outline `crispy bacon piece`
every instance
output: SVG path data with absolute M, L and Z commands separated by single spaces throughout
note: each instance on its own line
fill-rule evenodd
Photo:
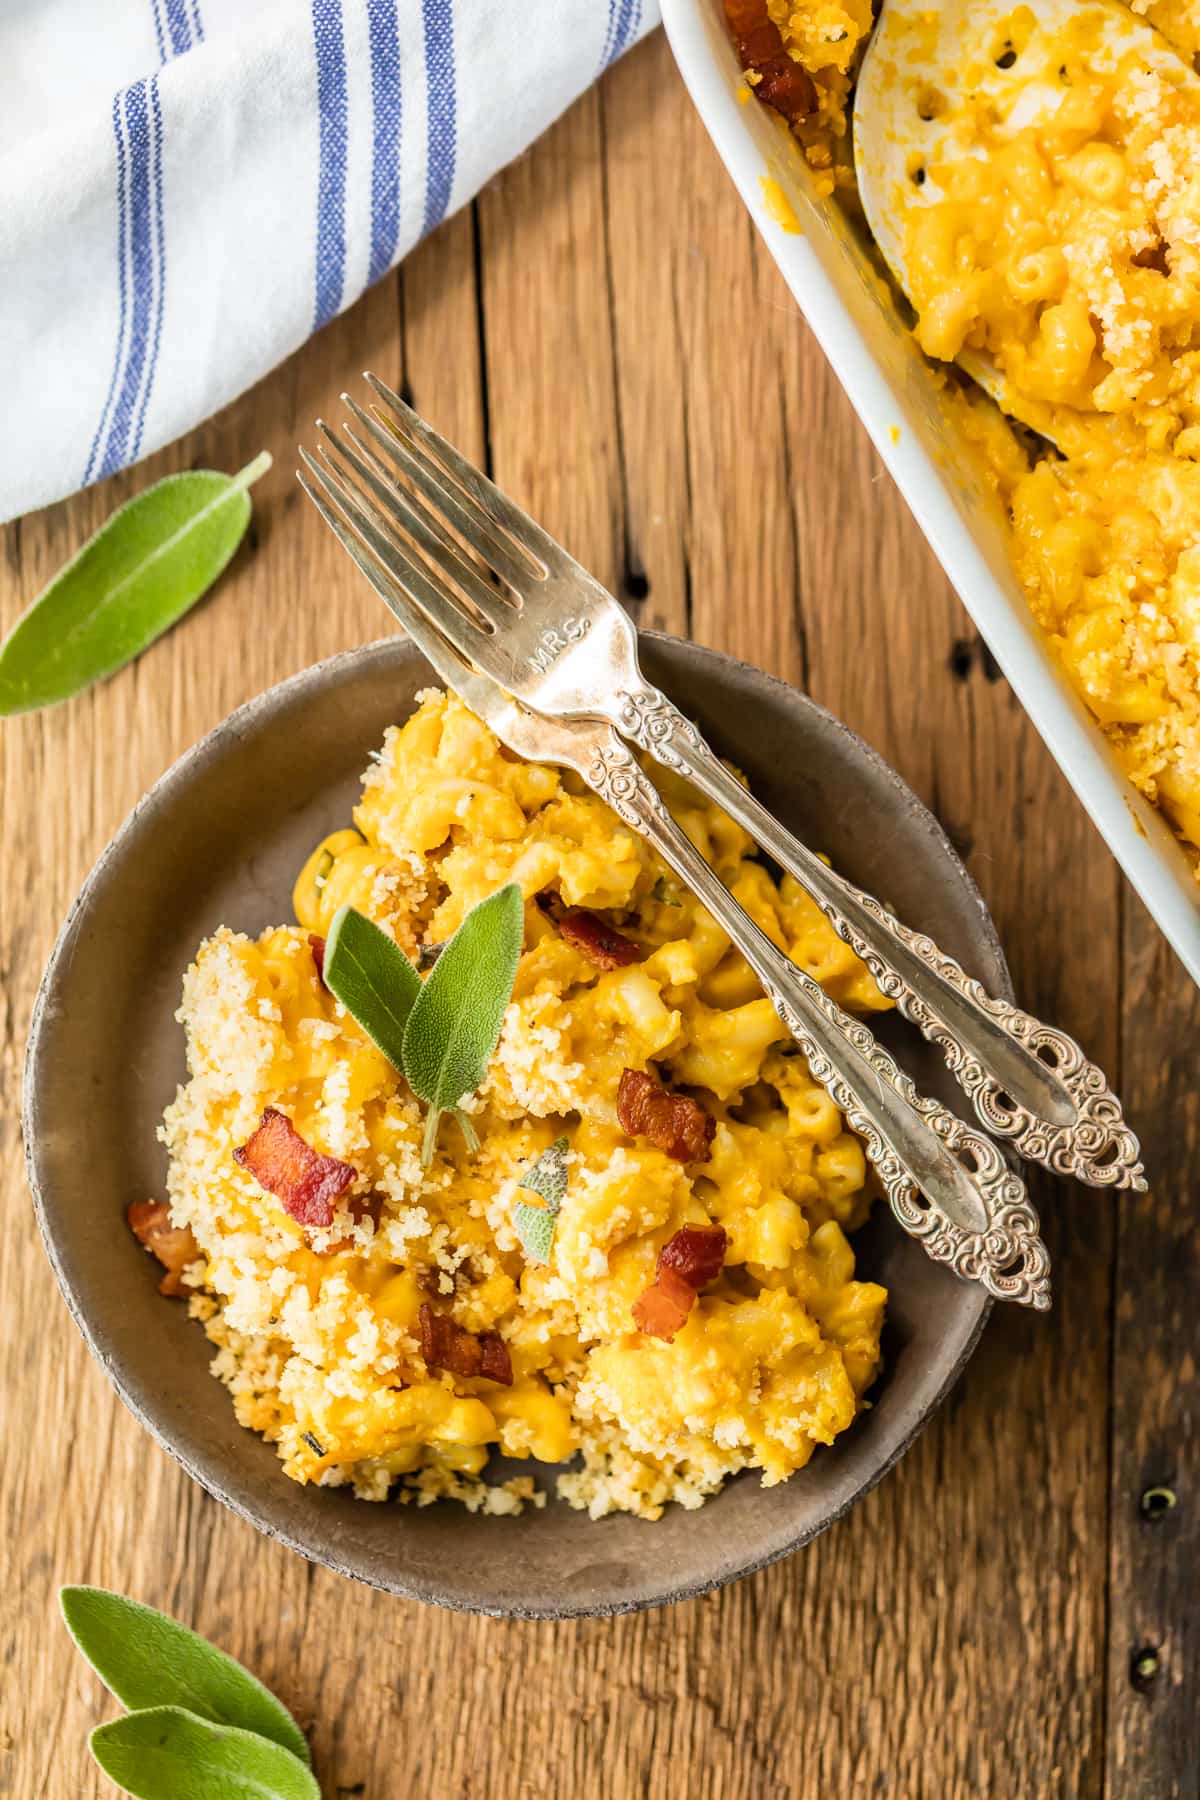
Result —
M 757 99 L 775 108 L 793 125 L 802 121 L 816 110 L 817 96 L 812 77 L 788 55 L 780 30 L 769 15 L 766 0 L 724 0 L 725 12 L 743 70 L 760 78 L 752 86 Z
M 677 1230 L 660 1251 L 657 1268 L 660 1275 L 668 1269 L 676 1274 L 696 1292 L 721 1273 L 728 1244 L 728 1237 L 724 1227 L 686 1225 Z
M 166 1271 L 159 1284 L 160 1292 L 168 1296 L 177 1296 L 183 1291 L 182 1271 L 188 1264 L 197 1260 L 201 1253 L 190 1227 L 172 1225 L 169 1204 L 164 1201 L 136 1201 L 127 1206 L 127 1222 L 140 1243 L 162 1263 Z
M 600 916 L 586 908 L 574 907 L 566 910 L 557 922 L 562 937 L 601 970 L 612 970 L 640 960 L 642 953 L 640 946 L 625 936 Z
M 1171 272 L 1167 251 L 1167 244 L 1159 237 L 1151 244 L 1139 250 L 1131 256 L 1131 262 L 1138 267 L 1152 270 L 1165 276 L 1169 276 Z
M 353 1195 L 348 1202 L 348 1208 L 356 1224 L 369 1215 L 377 1229 L 384 1205 L 384 1196 L 376 1190 L 364 1195 Z M 328 1245 L 324 1253 L 328 1255 L 333 1255 L 356 1248 L 356 1239 L 346 1234 Z
M 480 1375 L 501 1385 L 512 1386 L 513 1374 L 510 1354 L 506 1344 L 498 1332 L 490 1330 L 479 1335 L 481 1354 Z
M 695 1302 L 696 1292 L 675 1271 L 662 1269 L 633 1304 L 632 1313 L 635 1324 L 642 1333 L 671 1342 L 685 1323 Z
M 307 936 L 319 980 L 324 983 L 324 975 L 325 937 L 311 933 Z
M 443 1273 L 437 1265 L 424 1265 L 416 1273 L 417 1284 L 426 1293 L 435 1298 L 441 1297 L 449 1291 L 442 1288 Z M 456 1294 L 467 1289 L 479 1279 L 470 1257 L 464 1257 L 455 1270 L 446 1272 Z
M 627 1068 L 622 1071 L 618 1089 L 617 1112 L 620 1124 L 629 1135 L 645 1137 L 671 1157 L 684 1163 L 703 1162 L 711 1158 L 710 1144 L 715 1131 L 715 1120 L 693 1098 L 669 1092 L 650 1074 Z
M 694 1305 L 698 1291 L 721 1272 L 728 1243 L 727 1232 L 721 1226 L 684 1226 L 674 1233 L 658 1254 L 655 1279 L 632 1306 L 633 1319 L 641 1332 L 671 1342 L 685 1323 Z
M 356 1172 L 351 1165 L 313 1150 L 283 1113 L 269 1106 L 263 1113 L 260 1125 L 246 1144 L 233 1150 L 234 1159 L 254 1176 L 261 1186 L 279 1199 L 290 1216 L 303 1225 L 316 1228 L 327 1227 L 333 1222 L 333 1202 L 354 1181 Z
M 476 1334 L 457 1324 L 447 1313 L 439 1311 L 427 1302 L 420 1305 L 418 1318 L 422 1355 L 429 1369 L 443 1369 L 461 1378 L 485 1378 L 506 1386 L 512 1386 L 513 1372 L 508 1347 L 498 1332 L 489 1330 Z

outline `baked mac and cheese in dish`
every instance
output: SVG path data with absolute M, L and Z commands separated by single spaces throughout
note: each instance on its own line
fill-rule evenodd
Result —
M 167 1266 L 164 1288 L 190 1296 L 241 1424 L 269 1438 L 295 1481 L 349 1486 L 363 1499 L 452 1497 L 496 1513 L 546 1498 L 531 1477 L 488 1482 L 490 1453 L 560 1465 L 557 1493 L 597 1517 L 617 1509 L 656 1519 L 670 1500 L 693 1508 L 741 1469 L 780 1483 L 852 1423 L 877 1372 L 885 1290 L 857 1277 L 849 1235 L 870 1207 L 863 1153 L 725 935 L 642 842 L 570 774 L 516 760 L 456 698 L 429 691 L 368 768 L 353 824 L 316 847 L 294 888 L 296 922 L 248 938 L 223 928 L 202 944 L 182 988 L 190 1076 L 164 1117 L 169 1197 L 130 1208 L 133 1229 Z M 524 939 L 498 1043 L 477 1093 L 463 1100 L 469 1133 L 447 1113 L 425 1163 L 421 1109 L 403 1078 L 325 984 L 323 959 L 340 909 L 353 906 L 423 969 L 477 905 L 509 884 L 519 887 Z M 869 1011 L 885 1005 L 869 974 L 795 882 L 775 880 L 738 826 L 664 772 L 662 788 L 675 817 L 764 930 L 846 1007 Z M 552 1190 L 531 1172 L 554 1164 L 556 1209 L 533 1256 L 519 1216 Z
M 1163 32 L 1183 60 L 1106 48 L 1102 12 L 1087 6 L 1049 33 L 1028 6 L 1016 5 L 977 47 L 968 39 L 954 95 L 930 87 L 921 102 L 954 149 L 910 171 L 931 197 L 909 208 L 904 279 L 916 313 L 914 335 L 934 360 L 984 357 L 994 370 L 1004 410 L 1039 436 L 1015 431 L 978 391 L 961 406 L 1009 515 L 1015 569 L 1051 650 L 1108 737 L 1132 782 L 1166 813 L 1200 867 L 1200 85 L 1184 77 L 1200 46 L 1200 6 L 1193 0 L 1136 0 L 1132 10 Z M 855 205 L 844 103 L 870 22 L 856 5 L 833 0 L 753 0 L 761 18 L 756 52 L 743 58 L 748 86 L 766 99 L 779 82 L 767 50 L 803 70 L 813 102 L 790 120 L 820 183 Z M 725 0 L 740 45 L 750 0 Z M 936 32 L 937 14 L 912 8 L 912 32 Z

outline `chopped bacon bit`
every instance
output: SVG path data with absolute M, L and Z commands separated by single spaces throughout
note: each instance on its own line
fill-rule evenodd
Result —
M 510 1354 L 506 1343 L 496 1330 L 487 1330 L 478 1335 L 482 1353 L 480 1375 L 501 1385 L 512 1386 L 513 1374 Z
M 612 970 L 640 960 L 642 953 L 641 947 L 625 936 L 597 914 L 585 908 L 575 907 L 566 910 L 558 921 L 558 928 L 562 937 L 601 970 Z
M 721 1272 L 728 1243 L 727 1232 L 721 1226 L 684 1226 L 674 1233 L 658 1254 L 655 1278 L 631 1308 L 635 1323 L 644 1334 L 672 1341 L 689 1316 L 699 1290 Z
M 356 1172 L 351 1165 L 313 1150 L 283 1113 L 269 1106 L 264 1112 L 259 1126 L 246 1144 L 234 1150 L 234 1159 L 254 1176 L 261 1186 L 279 1199 L 290 1216 L 303 1225 L 316 1228 L 328 1227 L 333 1221 L 333 1202 L 354 1181 Z
M 696 1291 L 717 1277 L 722 1269 L 728 1244 L 728 1237 L 724 1227 L 686 1225 L 677 1230 L 664 1246 L 658 1258 L 658 1273 L 671 1270 Z
M 440 1297 L 452 1290 L 456 1293 L 474 1284 L 480 1278 L 469 1256 L 464 1258 L 454 1270 L 442 1270 L 438 1265 L 428 1264 L 421 1267 L 416 1274 L 417 1285 L 426 1293 L 434 1297 Z M 450 1282 L 452 1288 L 442 1288 L 443 1278 Z
M 385 1196 L 378 1190 L 372 1190 L 368 1194 L 352 1196 L 347 1204 L 353 1219 L 356 1224 L 369 1217 L 377 1229 L 385 1203 Z
M 743 70 L 760 78 L 752 85 L 756 97 L 777 110 L 792 124 L 800 123 L 816 110 L 817 96 L 813 79 L 787 52 L 780 30 L 768 14 L 767 0 L 724 0 L 725 12 Z
M 422 1355 L 429 1370 L 443 1369 L 461 1378 L 485 1378 L 506 1386 L 512 1386 L 513 1374 L 509 1350 L 501 1335 L 493 1329 L 476 1334 L 459 1325 L 446 1313 L 438 1311 L 428 1303 L 421 1303 L 418 1316 Z
M 182 1272 L 187 1265 L 197 1260 L 201 1253 L 190 1227 L 173 1225 L 170 1220 L 170 1207 L 166 1201 L 137 1201 L 127 1206 L 127 1221 L 134 1234 L 145 1248 L 156 1256 L 166 1271 L 159 1284 L 160 1292 L 168 1296 L 177 1296 L 183 1291 Z
M 1171 272 L 1166 245 L 1160 237 L 1150 245 L 1138 251 L 1131 256 L 1131 261 L 1135 266 L 1154 271 L 1168 277 Z
M 371 1218 L 377 1229 L 384 1205 L 384 1196 L 376 1189 L 368 1194 L 351 1196 L 347 1204 L 355 1225 L 367 1217 Z M 332 1255 L 351 1250 L 357 1247 L 356 1240 L 350 1235 L 344 1235 L 327 1246 L 325 1254 Z
M 671 1157 L 684 1163 L 703 1162 L 711 1158 L 710 1146 L 715 1130 L 715 1120 L 693 1098 L 669 1092 L 650 1074 L 625 1068 L 620 1078 L 617 1101 L 617 1115 L 622 1128 L 631 1136 L 644 1136 Z
M 631 1313 L 640 1332 L 670 1342 L 686 1322 L 696 1298 L 696 1292 L 674 1270 L 661 1271 L 634 1303 Z
M 323 983 L 324 977 L 325 937 L 311 933 L 307 936 L 319 980 Z

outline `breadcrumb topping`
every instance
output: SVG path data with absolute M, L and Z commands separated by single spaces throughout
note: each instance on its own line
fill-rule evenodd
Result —
M 671 1502 L 694 1508 L 739 1469 L 782 1481 L 853 1422 L 877 1369 L 885 1290 L 856 1276 L 847 1233 L 868 1211 L 862 1150 L 790 1047 L 751 976 L 706 913 L 669 885 L 655 854 L 567 776 L 513 760 L 459 701 L 431 691 L 368 768 L 354 825 L 314 849 L 294 890 L 297 921 L 250 938 L 223 927 L 202 945 L 183 985 L 189 1076 L 163 1117 L 172 1221 L 190 1227 L 203 1255 L 184 1276 L 239 1422 L 271 1440 L 292 1479 L 423 1505 L 442 1498 L 498 1515 L 546 1503 L 545 1478 L 488 1479 L 492 1452 L 556 1467 L 559 1496 L 596 1516 L 622 1509 L 653 1519 Z M 421 1164 L 422 1113 L 401 1078 L 322 983 L 309 942 L 347 901 L 378 920 L 404 948 L 445 940 L 473 903 L 516 874 L 527 894 L 525 947 L 498 1048 L 481 1091 L 467 1103 L 481 1142 L 475 1154 L 448 1123 L 429 1168 Z M 667 801 L 776 939 L 849 1005 L 885 1005 L 870 977 L 794 884 L 775 885 L 737 826 L 670 780 Z M 310 1148 L 354 1167 L 327 1227 L 304 1227 L 233 1158 L 268 1106 L 283 1112 Z M 621 1071 L 654 1063 L 664 1081 L 685 1081 L 716 1120 L 711 1160 L 689 1167 L 621 1130 L 614 1103 Z M 638 1333 L 631 1310 L 674 1232 L 710 1222 L 724 1227 L 729 1253 L 672 1343 Z M 547 1264 L 527 1262 L 511 1220 L 523 1171 L 562 1136 L 567 1182 Z M 430 1306 L 465 1334 L 498 1334 L 513 1382 L 455 1375 L 422 1359 Z M 595 909 L 638 946 L 638 960 L 604 969 L 560 933 L 535 896 Z

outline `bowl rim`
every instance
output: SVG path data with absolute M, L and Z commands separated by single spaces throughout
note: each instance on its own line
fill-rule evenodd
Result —
M 160 774 L 117 827 L 82 884 L 63 921 L 39 984 L 30 1018 L 23 1072 L 21 1123 L 26 1173 L 42 1243 L 69 1313 L 91 1353 L 134 1418 L 204 1491 L 262 1534 L 306 1560 L 379 1591 L 465 1613 L 534 1620 L 618 1616 L 712 1593 L 801 1549 L 844 1516 L 890 1472 L 943 1405 L 975 1351 L 994 1302 L 981 1287 L 973 1290 L 976 1312 L 954 1360 L 912 1424 L 892 1446 L 886 1457 L 822 1517 L 766 1551 L 755 1550 L 708 1578 L 700 1576 L 649 1595 L 618 1596 L 598 1603 L 583 1595 L 545 1604 L 489 1603 L 415 1578 L 387 1579 L 364 1570 L 325 1545 L 315 1546 L 273 1518 L 266 1502 L 258 1506 L 222 1484 L 136 1390 L 119 1357 L 108 1351 L 74 1288 L 59 1246 L 51 1201 L 41 1178 L 39 1117 L 43 1025 L 70 956 L 76 930 L 134 828 L 146 812 L 168 804 L 194 771 L 217 759 L 259 719 L 300 700 L 305 692 L 350 677 L 366 662 L 412 642 L 396 633 L 330 656 L 270 686 L 223 717 Z M 912 806 L 947 859 L 977 915 L 976 925 L 1001 977 L 994 985 L 1003 998 L 1013 999 L 1011 976 L 995 926 L 979 889 L 939 821 L 885 758 L 844 722 L 801 689 L 730 654 L 664 632 L 641 631 L 640 641 L 667 645 L 723 669 L 744 672 L 819 715 L 847 738 L 907 806 Z
M 837 282 L 824 237 L 830 205 L 809 193 L 788 161 L 779 155 L 779 139 L 761 107 L 739 104 L 735 53 L 716 0 L 661 0 L 662 22 L 677 68 L 712 144 L 859 419 L 958 596 L 989 646 L 1011 687 L 1093 824 L 1190 976 L 1200 985 L 1200 887 L 1166 819 L 1132 786 L 1103 733 L 1053 661 L 1021 595 L 1005 592 L 952 496 L 950 477 L 923 445 L 912 396 L 889 377 Z M 780 217 L 763 184 L 779 184 L 801 221 L 802 230 Z

